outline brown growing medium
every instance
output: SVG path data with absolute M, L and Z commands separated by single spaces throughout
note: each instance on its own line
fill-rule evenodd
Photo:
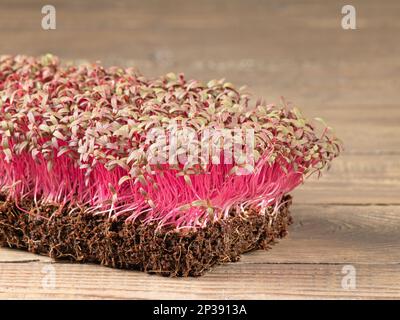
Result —
M 266 249 L 278 239 L 286 236 L 288 226 L 291 222 L 289 211 L 291 197 L 287 194 L 283 199 L 279 211 L 272 216 L 272 208 L 265 215 L 254 212 L 232 213 L 229 218 L 208 224 L 205 228 L 187 231 L 183 233 L 165 228 L 157 229 L 157 224 L 127 223 L 122 220 L 110 219 L 106 216 L 88 214 L 83 212 L 63 210 L 59 213 L 54 206 L 44 206 L 28 215 L 20 211 L 14 204 L 3 199 L 0 203 L 0 245 L 23 249 L 36 253 L 50 256 L 56 259 L 65 259 L 80 262 L 93 262 L 112 267 L 141 270 L 166 276 L 199 276 L 216 264 L 238 261 L 242 253 L 257 249 Z M 34 204 L 26 201 L 23 206 L 28 210 Z

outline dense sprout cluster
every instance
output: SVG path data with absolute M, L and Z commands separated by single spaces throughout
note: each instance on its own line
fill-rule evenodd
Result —
M 325 126 L 320 132 L 294 108 L 266 105 L 259 101 L 253 102 L 247 93 L 222 80 L 205 83 L 194 80 L 186 80 L 183 75 L 170 74 L 154 79 L 147 79 L 132 69 L 105 68 L 98 64 L 74 66 L 61 66 L 55 56 L 48 55 L 38 58 L 19 56 L 3 56 L 0 60 L 0 168 L 4 173 L 0 178 L 1 192 L 17 202 L 27 196 L 38 202 L 53 202 L 61 206 L 78 204 L 95 213 L 106 212 L 116 218 L 122 216 L 128 220 L 159 221 L 160 226 L 171 224 L 175 227 L 194 227 L 203 225 L 211 220 L 226 217 L 233 207 L 242 211 L 251 206 L 259 206 L 262 210 L 274 203 L 299 184 L 307 173 L 323 169 L 340 151 L 340 143 Z M 155 128 L 169 128 L 172 120 L 180 126 L 189 127 L 200 133 L 208 128 L 254 129 L 254 164 L 252 173 L 247 175 L 234 174 L 242 164 L 207 164 L 150 165 L 146 156 L 149 148 L 148 133 Z

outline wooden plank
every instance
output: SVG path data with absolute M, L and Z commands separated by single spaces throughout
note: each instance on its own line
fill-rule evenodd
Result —
M 324 172 L 319 180 L 317 175 L 312 176 L 302 185 L 293 192 L 295 202 L 300 203 L 315 204 L 319 203 L 334 204 L 400 204 L 400 158 L 396 155 L 361 155 L 343 154 L 342 156 L 334 160 L 331 169 Z
M 200 278 L 187 278 L 175 279 L 149 275 L 138 272 L 115 270 L 98 266 L 70 264 L 51 264 L 34 262 L 21 264 L 14 263 L 0 264 L 0 298 L 41 298 L 64 299 L 85 299 L 89 298 L 126 299 L 236 299 L 323 298 L 400 298 L 400 265 L 354 265 L 356 284 L 356 289 L 343 289 L 342 284 L 344 275 L 342 272 L 344 265 L 318 264 L 231 264 L 217 267 L 211 272 Z M 48 281 L 53 274 L 55 282 Z
M 50 263 L 51 259 L 19 251 L 0 248 L 0 298 L 237 298 L 400 298 L 399 210 L 400 172 L 399 160 L 400 130 L 398 120 L 400 116 L 398 87 L 400 42 L 396 41 L 400 30 L 400 1 L 388 0 L 384 4 L 371 0 L 353 0 L 357 10 L 358 31 L 344 31 L 340 26 L 341 2 L 298 1 L 270 2 L 228 0 L 191 2 L 172 0 L 165 4 L 158 1 L 121 1 L 116 4 L 104 1 L 91 4 L 73 0 L 67 2 L 53 1 L 57 9 L 57 31 L 43 31 L 40 27 L 40 4 L 29 0 L 16 1 L 7 0 L 0 2 L 0 53 L 23 53 L 36 55 L 51 52 L 67 59 L 101 60 L 108 65 L 136 66 L 147 75 L 153 76 L 172 71 L 184 71 L 188 76 L 205 80 L 224 77 L 240 85 L 247 84 L 256 95 L 266 97 L 268 102 L 278 102 L 281 95 L 301 108 L 308 117 L 323 117 L 344 141 L 347 150 L 319 181 L 312 178 L 295 192 L 293 212 L 295 220 L 289 236 L 268 252 L 258 251 L 244 255 L 240 262 L 217 267 L 203 277 L 194 279 L 168 279 L 136 272 L 109 269 L 102 266 L 57 263 Z M 357 289 L 345 291 L 341 286 L 343 265 L 353 265 L 357 273 Z M 42 283 L 48 267 L 54 267 L 56 272 L 56 288 L 43 288 Z
M 240 84 L 248 84 L 271 101 L 278 101 L 281 94 L 301 105 L 340 105 L 371 104 L 377 106 L 398 104 L 398 76 L 400 43 L 396 40 L 400 30 L 398 19 L 400 8 L 398 1 L 386 1 L 382 4 L 372 0 L 364 1 L 354 0 L 358 15 L 358 31 L 344 31 L 340 25 L 342 3 L 338 1 L 323 3 L 316 1 L 301 3 L 292 0 L 279 3 L 252 1 L 206 1 L 186 3 L 174 0 L 165 4 L 158 1 L 122 1 L 117 4 L 104 2 L 94 5 L 84 4 L 80 1 L 52 1 L 57 9 L 57 30 L 45 31 L 40 28 L 40 4 L 26 0 L 21 2 L 5 1 L 0 4 L 1 37 L 0 52 L 36 54 L 52 52 L 64 58 L 101 60 L 108 64 L 136 65 L 148 75 L 158 75 L 172 70 L 186 72 L 189 76 L 204 79 L 223 77 Z

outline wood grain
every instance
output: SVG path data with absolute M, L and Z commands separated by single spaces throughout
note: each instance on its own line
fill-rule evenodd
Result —
M 333 164 L 330 170 L 323 173 L 322 177 L 312 176 L 301 186 L 293 193 L 297 202 L 306 203 L 361 204 L 361 205 L 374 204 L 400 204 L 400 159 L 398 155 L 379 155 L 373 154 L 359 155 L 345 154 L 334 160 Z
M 101 60 L 107 65 L 137 66 L 147 76 L 154 76 L 168 72 L 185 72 L 187 76 L 206 80 L 223 77 L 239 85 L 247 84 L 256 96 L 263 96 L 270 102 L 279 102 L 281 96 L 299 106 L 307 117 L 323 117 L 344 142 L 345 152 L 319 180 L 312 177 L 294 193 L 293 215 L 296 223 L 290 227 L 290 235 L 269 251 L 257 251 L 244 255 L 240 262 L 217 267 L 201 278 L 172 279 L 92 265 L 54 263 L 49 258 L 0 247 L 0 298 L 121 298 L 150 299 L 157 298 L 210 299 L 351 298 L 400 298 L 400 107 L 400 43 L 397 38 L 400 33 L 400 2 L 396 0 L 381 2 L 370 0 L 352 0 L 357 10 L 358 30 L 344 31 L 340 26 L 342 1 L 292 0 L 273 2 L 252 0 L 190 1 L 96 1 L 96 5 L 88 1 L 51 1 L 57 10 L 57 31 L 45 31 L 40 28 L 41 7 L 45 2 L 28 0 L 0 2 L 0 53 L 37 55 L 50 52 L 70 60 Z M 348 291 L 341 286 L 344 265 L 353 265 L 356 271 L 356 288 Z M 56 272 L 56 288 L 43 288 L 42 282 L 50 265 Z

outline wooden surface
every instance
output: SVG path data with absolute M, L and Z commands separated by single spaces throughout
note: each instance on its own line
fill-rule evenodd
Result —
M 57 8 L 57 31 L 45 31 L 40 28 L 40 1 L 9 1 L 0 2 L 0 53 L 38 54 L 51 52 L 67 59 L 102 60 L 105 64 L 133 65 L 149 76 L 172 71 L 184 71 L 188 76 L 205 80 L 223 77 L 240 85 L 247 84 L 255 94 L 264 96 L 269 101 L 278 101 L 281 95 L 294 102 L 310 117 L 323 117 L 344 141 L 347 150 L 319 180 L 312 178 L 294 193 L 293 215 L 295 222 L 290 229 L 290 235 L 268 252 L 261 251 L 245 254 L 240 262 L 216 267 L 201 278 L 171 279 L 129 271 L 116 270 L 94 265 L 55 263 L 48 258 L 9 249 L 0 249 L 0 298 L 134 298 L 143 299 L 166 298 L 201 299 L 340 298 L 400 298 L 400 42 L 400 1 L 351 1 L 357 10 L 357 30 L 345 31 L 340 27 L 342 1 L 167 1 L 122 1 L 87 3 L 80 1 L 50 1 Z M 343 287 L 343 268 L 349 265 L 356 271 L 356 288 Z M 45 278 L 50 270 L 55 276 L 54 286 L 46 286 Z

